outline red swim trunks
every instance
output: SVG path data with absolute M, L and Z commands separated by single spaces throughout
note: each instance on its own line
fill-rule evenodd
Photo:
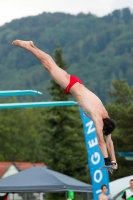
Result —
M 71 75 L 70 76 L 70 81 L 67 87 L 64 89 L 63 90 L 66 94 L 70 94 L 70 90 L 73 85 L 78 82 L 81 84 L 83 84 L 83 83 L 78 77 Z

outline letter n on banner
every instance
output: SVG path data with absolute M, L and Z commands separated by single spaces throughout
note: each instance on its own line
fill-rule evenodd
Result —
M 94 200 L 97 200 L 99 195 L 101 192 L 101 186 L 104 184 L 106 184 L 109 189 L 109 179 L 108 174 L 105 168 L 104 169 L 100 169 L 104 164 L 104 160 L 102 154 L 98 145 L 98 142 L 96 132 L 93 121 L 84 114 L 81 108 L 79 108 L 84 128 L 84 132 L 86 144 L 88 159 L 88 164 L 90 172 L 92 183 Z

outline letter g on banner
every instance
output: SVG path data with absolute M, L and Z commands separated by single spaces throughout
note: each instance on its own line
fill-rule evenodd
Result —
M 97 164 L 100 162 L 100 154 L 98 152 L 94 152 L 96 153 L 92 154 L 91 159 L 92 164 L 96 165 Z

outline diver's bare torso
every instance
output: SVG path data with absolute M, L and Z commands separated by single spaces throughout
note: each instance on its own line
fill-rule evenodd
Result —
M 83 112 L 95 122 L 95 119 L 100 116 L 103 119 L 109 117 L 108 114 L 101 101 L 96 95 L 89 90 L 83 85 L 79 83 L 77 83 L 73 85 L 70 91 L 72 95 L 73 95 L 77 102 L 80 107 L 82 108 Z

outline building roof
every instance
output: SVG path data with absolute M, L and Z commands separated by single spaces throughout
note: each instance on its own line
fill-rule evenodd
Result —
M 1 179 L 3 175 L 4 175 L 11 165 L 14 165 L 18 170 L 19 171 L 25 170 L 26 169 L 31 168 L 35 166 L 39 166 L 44 167 L 45 166 L 44 163 L 37 163 L 23 162 L 0 162 L 0 177 Z
M 12 164 L 12 162 L 0 162 L 0 178 L 1 178 Z
M 33 163 L 35 164 L 28 162 L 15 162 L 12 164 L 14 164 L 19 171 L 20 171 L 30 168 L 34 166 L 42 166 L 43 168 L 44 164 L 42 163 Z

